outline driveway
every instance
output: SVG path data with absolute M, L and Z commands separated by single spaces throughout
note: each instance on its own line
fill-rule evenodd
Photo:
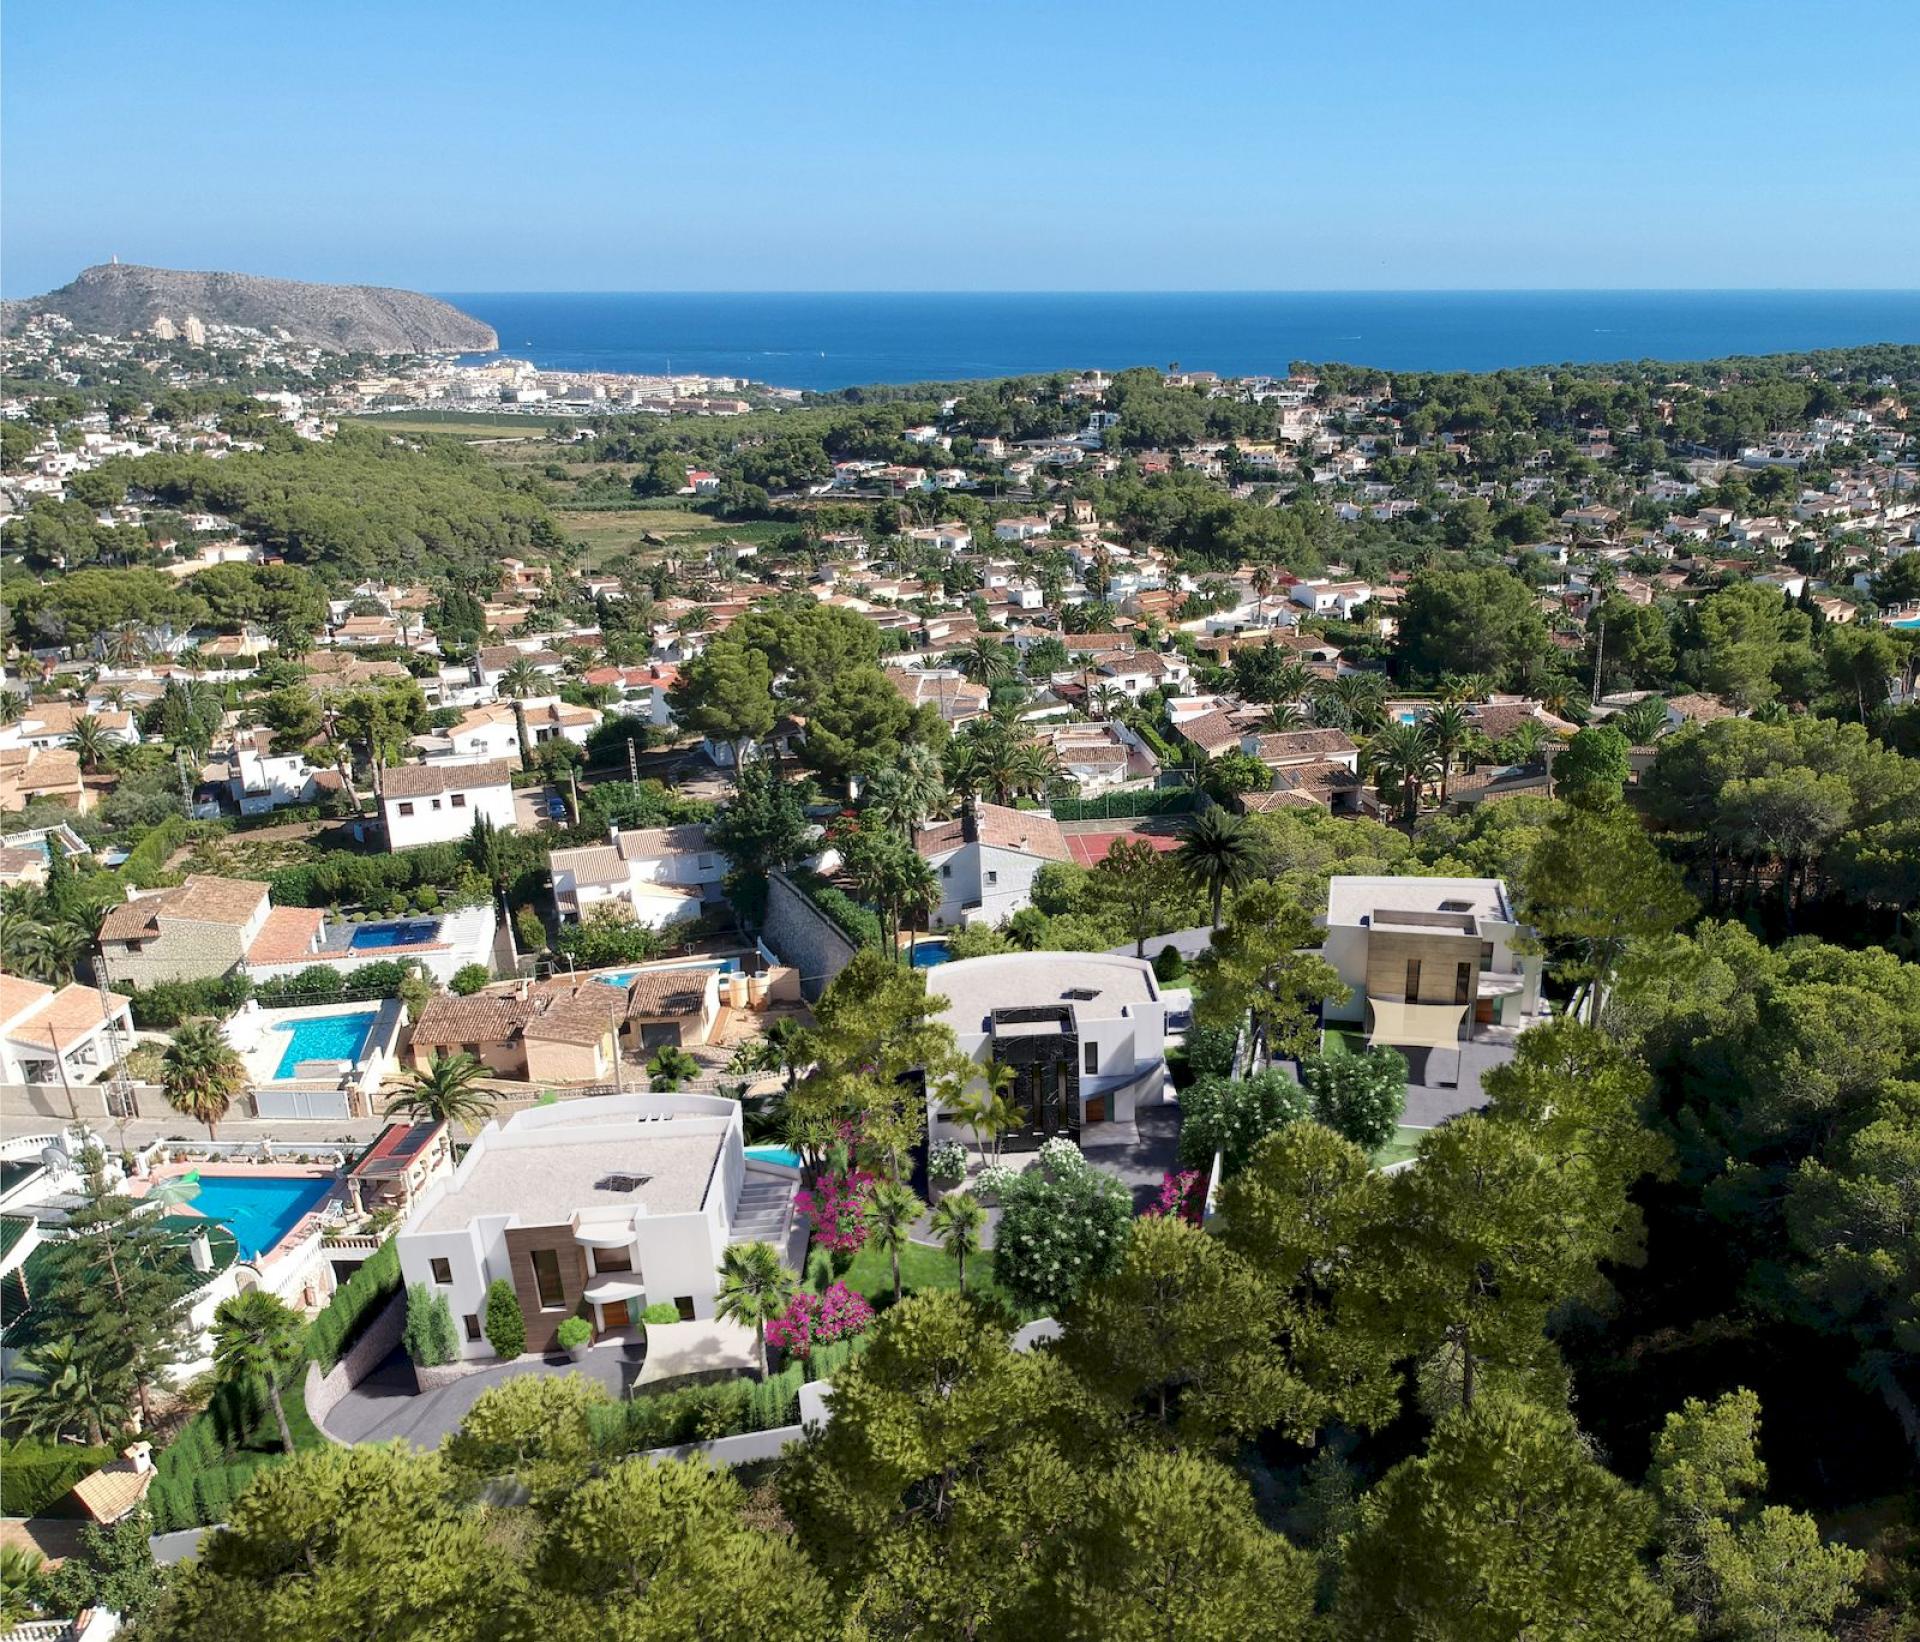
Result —
M 1456 1078 L 1455 1051 L 1412 1048 L 1401 1051 L 1408 1062 L 1408 1085 L 1402 1123 L 1408 1127 L 1430 1128 L 1489 1104 L 1481 1082 L 1483 1074 L 1514 1059 L 1511 1045 L 1470 1042 L 1462 1044 L 1458 1052 L 1457 1086 L 1451 1081 Z M 1450 1081 L 1442 1083 L 1431 1081 L 1436 1076 Z
M 624 1398 L 644 1362 L 644 1348 L 610 1344 L 594 1347 L 580 1364 L 565 1358 L 530 1359 L 484 1369 L 436 1390 L 415 1393 L 412 1367 L 398 1349 L 358 1386 L 349 1391 L 322 1424 L 327 1434 L 344 1443 L 382 1442 L 402 1437 L 421 1450 L 437 1448 L 448 1434 L 458 1428 L 474 1403 L 485 1391 L 515 1377 L 583 1374 L 603 1385 L 614 1398 Z
M 1178 1136 L 1181 1114 L 1176 1104 L 1139 1107 L 1131 1136 L 1125 1124 L 1096 1125 L 1082 1131 L 1081 1145 L 1088 1162 L 1123 1181 L 1133 1196 L 1136 1213 L 1158 1201 L 1164 1174 L 1178 1167 Z
M 1213 931 L 1209 925 L 1148 937 L 1145 946 L 1146 957 L 1149 962 L 1166 946 L 1171 945 L 1190 963 L 1210 950 Z M 1114 955 L 1134 957 L 1134 944 L 1129 942 L 1110 950 Z

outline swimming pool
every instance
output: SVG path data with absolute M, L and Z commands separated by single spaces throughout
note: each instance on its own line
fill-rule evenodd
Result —
M 324 1060 L 357 1062 L 376 1018 L 377 1008 L 363 1011 L 298 1018 L 282 1023 L 288 1041 L 274 1073 L 276 1080 L 294 1077 L 300 1062 Z
M 191 1200 L 191 1208 L 206 1218 L 221 1221 L 234 1233 L 242 1258 L 251 1259 L 276 1247 L 294 1226 L 326 1197 L 333 1183 L 324 1177 L 260 1175 L 200 1177 L 198 1194 Z
M 740 963 L 737 958 L 729 957 L 711 961 L 654 966 L 648 966 L 652 970 L 658 971 L 673 970 L 714 970 L 725 976 L 740 972 Z M 595 979 L 605 984 L 623 987 L 629 985 L 640 969 L 597 975 Z
M 911 966 L 917 968 L 929 968 L 949 961 L 951 956 L 950 949 L 945 941 L 923 940 L 915 943 L 911 955 Z
M 754 1160 L 798 1169 L 801 1165 L 802 1161 L 798 1153 L 789 1148 L 766 1145 L 745 1148 L 745 1157 Z
M 430 920 L 405 920 L 363 924 L 353 930 L 350 940 L 350 947 L 357 950 L 429 944 L 438 938 L 439 921 Z

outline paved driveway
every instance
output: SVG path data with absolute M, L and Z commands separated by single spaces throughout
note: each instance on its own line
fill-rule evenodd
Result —
M 1088 1161 L 1120 1179 L 1132 1192 L 1136 1213 L 1157 1202 L 1165 1172 L 1177 1168 L 1180 1109 L 1174 1104 L 1138 1108 L 1132 1136 L 1126 1134 L 1126 1125 L 1097 1125 L 1082 1132 L 1082 1149 Z
M 344 1397 L 323 1423 L 327 1434 L 345 1443 L 382 1442 L 402 1437 L 420 1449 L 433 1449 L 460 1424 L 481 1393 L 512 1378 L 529 1375 L 548 1376 L 581 1373 L 603 1385 L 614 1398 L 623 1398 L 644 1362 L 644 1349 L 610 1344 L 591 1349 L 579 1365 L 566 1358 L 527 1360 L 485 1369 L 433 1391 L 415 1393 L 412 1368 L 399 1350 Z
M 1489 1102 L 1481 1081 L 1484 1072 L 1513 1060 L 1514 1050 L 1508 1045 L 1467 1042 L 1458 1051 L 1457 1086 L 1431 1081 L 1435 1076 L 1452 1081 L 1456 1076 L 1455 1051 L 1416 1049 L 1402 1050 L 1408 1064 L 1408 1086 L 1402 1123 L 1410 1127 L 1431 1128 L 1464 1113 L 1481 1109 Z

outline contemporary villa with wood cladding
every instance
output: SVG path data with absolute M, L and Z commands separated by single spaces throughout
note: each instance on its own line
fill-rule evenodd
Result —
M 792 1202 L 798 1172 L 745 1158 L 739 1102 L 683 1093 L 607 1097 L 528 1110 L 486 1125 L 451 1176 L 421 1196 L 396 1240 L 405 1283 L 423 1283 L 447 1300 L 456 1323 L 462 1360 L 493 1355 L 483 1333 L 488 1284 L 504 1278 L 517 1295 L 531 1352 L 553 1351 L 561 1322 L 580 1314 L 600 1333 L 635 1327 L 648 1304 L 669 1303 L 687 1320 L 713 1318 L 720 1259 L 729 1242 L 768 1241 L 797 1258 Z

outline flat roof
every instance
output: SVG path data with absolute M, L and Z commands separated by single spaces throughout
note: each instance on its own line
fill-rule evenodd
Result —
M 928 994 L 949 1000 L 939 1019 L 958 1032 L 980 1032 L 982 1023 L 994 1010 L 1066 1003 L 1083 1019 L 1117 1018 L 1125 1005 L 1152 1003 L 1160 997 L 1150 963 L 1113 954 L 1049 951 L 1001 954 L 949 962 L 927 971 Z M 1093 997 L 1068 997 L 1075 992 L 1093 992 Z
M 1329 881 L 1327 921 L 1328 927 L 1359 927 L 1364 921 L 1382 925 L 1391 922 L 1391 912 L 1460 913 L 1476 918 L 1511 921 L 1514 915 L 1504 885 L 1498 879 L 1376 876 L 1338 876 Z
M 512 1215 L 525 1225 L 561 1224 L 583 1209 L 645 1209 L 649 1215 L 693 1213 L 701 1208 L 727 1131 L 681 1134 L 661 1132 L 677 1125 L 656 1122 L 625 1137 L 601 1127 L 577 1140 L 531 1144 L 486 1144 L 462 1180 L 457 1179 L 409 1231 L 427 1233 L 460 1230 L 477 1217 Z M 616 1173 L 650 1176 L 646 1184 L 628 1193 L 600 1185 Z

